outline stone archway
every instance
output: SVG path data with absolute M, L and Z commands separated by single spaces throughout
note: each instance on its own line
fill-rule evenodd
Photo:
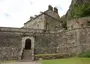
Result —
M 21 60 L 34 60 L 34 44 L 35 40 L 34 37 L 28 37 L 30 36 L 26 37 L 23 37 L 22 40 L 22 49 L 20 54 L 21 56 Z M 27 59 L 25 57 L 29 57 Z M 25 55 L 26 55 L 27 56 L 25 56 Z

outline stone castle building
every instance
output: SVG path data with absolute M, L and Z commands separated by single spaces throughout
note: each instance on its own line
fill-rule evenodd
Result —
M 48 6 L 48 10 L 44 11 L 46 12 L 41 12 L 41 14 L 39 15 L 35 15 L 35 17 L 30 17 L 30 20 L 28 22 L 24 23 L 24 28 L 37 29 L 50 30 L 56 30 L 56 29 L 60 30 L 62 26 L 61 25 L 60 16 L 59 18 L 58 10 L 55 6 L 53 11 L 53 7 L 52 6 Z
M 81 18 L 68 21 L 67 20 L 67 24 L 68 30 L 61 30 L 63 29 L 61 20 L 60 19 L 58 12 L 58 9 L 56 8 L 51 7 L 53 6 L 49 6 L 47 11 L 39 13 L 41 14 L 39 15 L 35 15 L 35 17 L 30 17 L 30 20 L 27 22 L 23 24 L 25 25 L 21 28 L 4 27 L 0 27 L 0 60 L 34 60 L 36 55 L 41 54 L 65 54 L 74 55 L 72 54 L 76 55 L 86 51 L 90 50 L 90 28 L 88 26 L 89 20 L 90 22 L 90 17 Z M 84 22 L 81 22 L 82 21 Z

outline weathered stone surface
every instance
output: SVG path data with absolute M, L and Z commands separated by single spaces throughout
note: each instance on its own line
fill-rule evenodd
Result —
M 89 27 L 90 25 L 90 17 L 82 17 L 84 18 L 79 18 L 67 21 L 67 28 L 68 30 L 72 29 L 79 28 Z
M 58 47 L 58 42 L 56 41 L 56 37 L 57 38 L 55 34 L 45 34 L 37 36 L 36 37 L 35 50 L 35 54 L 43 54 L 52 53 L 56 53 L 57 45 Z
M 8 60 L 12 59 L 17 60 L 19 58 L 21 49 L 21 35 L 17 33 L 18 34 L 11 32 L 13 33 L 5 32 L 0 32 L 0 60 Z

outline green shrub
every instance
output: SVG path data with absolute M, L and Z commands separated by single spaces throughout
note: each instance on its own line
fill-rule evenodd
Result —
M 86 52 L 79 54 L 79 57 L 86 57 L 90 58 L 90 51 L 88 52 Z

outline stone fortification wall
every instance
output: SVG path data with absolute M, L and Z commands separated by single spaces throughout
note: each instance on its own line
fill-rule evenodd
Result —
M 14 32 L 27 33 L 39 33 L 48 32 L 46 30 L 42 29 L 36 29 L 24 28 L 17 28 L 5 27 L 0 27 L 0 32 Z M 57 31 L 55 30 L 48 30 L 49 33 L 55 33 Z
M 78 18 L 71 20 L 67 21 L 67 28 L 70 29 L 81 28 L 85 27 L 90 26 L 90 17 L 81 17 L 83 18 Z
M 79 28 L 71 30 L 67 30 L 67 31 L 61 33 L 60 41 L 58 42 L 60 42 L 59 45 L 59 50 L 60 48 L 59 52 L 61 52 L 62 49 L 62 52 L 66 53 L 75 54 L 79 54 L 83 52 L 85 52 L 90 50 L 90 36 L 89 35 L 90 31 L 90 27 L 86 27 L 84 28 Z M 62 42 L 63 45 L 61 45 Z M 64 51 L 63 52 L 63 50 L 64 50 Z
M 9 60 L 13 59 L 18 60 L 21 58 L 22 54 L 21 55 L 22 49 L 22 44 L 23 46 L 22 39 L 22 38 L 27 37 L 33 37 L 35 39 L 34 46 L 34 52 L 35 56 L 37 54 L 51 54 L 56 53 L 54 54 L 61 53 L 66 53 L 73 54 L 77 54 L 88 51 L 89 49 L 90 51 L 90 27 L 85 27 L 87 28 L 81 28 L 70 30 L 60 32 L 54 31 L 50 31 L 38 32 L 32 33 L 34 32 L 29 32 L 30 30 L 27 31 L 27 29 L 23 30 L 25 29 L 15 29 L 9 28 L 5 29 L 7 28 L 3 29 L 5 28 L 0 28 L 0 60 Z
M 53 34 L 57 31 L 52 31 L 38 30 L 33 30 L 22 28 L 12 28 L 0 27 L 0 60 L 17 60 L 21 59 L 21 58 L 23 51 L 23 45 L 25 45 L 25 41 L 23 44 L 22 40 L 23 41 L 22 39 L 26 37 L 31 37 L 35 38 L 35 43 L 34 41 L 35 45 L 35 48 L 34 46 L 35 50 L 35 54 L 43 53 L 47 53 L 45 52 L 49 53 L 50 52 L 47 52 L 51 50 L 48 50 L 47 45 L 49 44 L 46 44 L 50 42 L 50 40 L 48 40 L 51 35 L 49 34 Z M 54 53 L 55 49 L 56 48 L 51 49 L 53 48 L 49 48 L 53 51 L 51 52 Z M 40 48 L 42 49 L 38 52 L 37 51 L 37 50 L 35 49 Z M 47 49 L 44 50 L 45 47 Z M 52 44 L 55 45 L 57 44 Z M 41 42 L 43 43 L 40 43 Z M 44 45 L 44 48 L 43 47 Z
M 15 60 L 19 59 L 21 50 L 21 41 L 22 37 L 20 33 L 6 32 L 0 32 L 0 60 Z
M 48 54 L 57 53 L 57 48 L 58 44 L 56 34 L 52 34 L 48 33 L 44 34 L 45 33 L 41 34 L 35 37 L 35 42 L 36 40 L 35 45 L 35 54 Z
M 90 28 L 88 27 L 84 28 L 80 28 L 71 30 L 63 31 L 59 33 L 55 32 L 57 33 L 51 33 L 53 34 L 49 33 L 43 33 L 41 36 L 41 34 L 35 37 L 36 40 L 34 41 L 36 41 L 35 46 L 35 53 L 38 54 L 54 53 L 64 53 L 75 54 L 79 54 L 83 52 L 85 52 L 89 50 L 90 50 L 90 38 L 89 34 L 90 32 Z

